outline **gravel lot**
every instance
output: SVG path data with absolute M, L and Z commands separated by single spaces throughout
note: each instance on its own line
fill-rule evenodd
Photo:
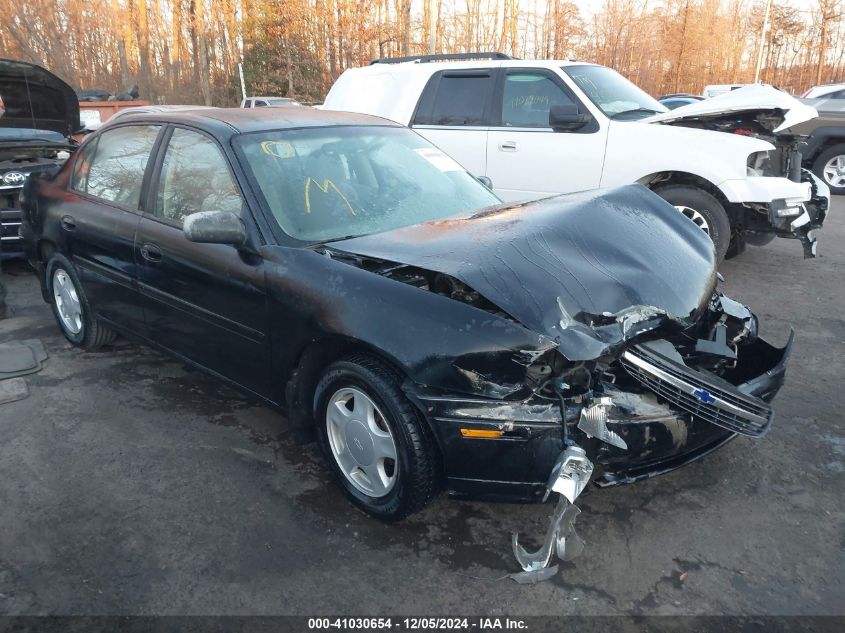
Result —
M 751 306 L 760 318 L 763 335 L 782 345 L 791 324 L 797 329 L 796 345 L 772 432 L 760 442 L 740 438 L 709 458 L 669 475 L 623 488 L 591 491 L 581 497 L 578 530 L 587 542 L 586 552 L 549 582 L 530 587 L 496 579 L 517 569 L 510 550 L 510 533 L 519 530 L 539 540 L 552 506 L 457 502 L 442 496 L 426 511 L 392 527 L 380 524 L 350 507 L 333 483 L 314 443 L 302 443 L 282 416 L 153 351 L 123 341 L 103 352 L 83 353 L 65 343 L 30 274 L 5 274 L 12 316 L 0 322 L 0 341 L 40 337 L 51 356 L 42 372 L 28 377 L 29 398 L 0 406 L 0 614 L 494 614 L 845 614 L 845 430 L 839 414 L 845 409 L 845 291 L 845 198 L 838 198 L 821 238 L 819 260 L 803 261 L 800 244 L 782 239 L 723 265 L 726 292 Z

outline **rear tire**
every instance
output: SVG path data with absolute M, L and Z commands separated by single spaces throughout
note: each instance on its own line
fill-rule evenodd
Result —
M 76 346 L 89 351 L 97 349 L 114 341 L 116 334 L 96 320 L 74 266 L 66 257 L 57 253 L 50 258 L 45 269 L 46 281 L 52 310 L 60 329 L 67 340 Z
M 688 185 L 670 185 L 653 190 L 655 193 L 674 206 L 692 220 L 709 235 L 715 246 L 717 264 L 721 263 L 725 258 L 731 239 L 731 225 L 724 207 L 713 195 L 702 189 Z
M 425 507 L 437 494 L 440 466 L 437 448 L 426 422 L 401 390 L 401 379 L 392 369 L 374 357 L 362 354 L 348 357 L 328 367 L 315 390 L 314 406 L 319 444 L 348 499 L 359 508 L 375 517 L 387 522 L 397 521 Z M 394 459 L 386 458 L 376 450 L 375 459 L 370 459 L 371 454 L 360 453 L 363 443 L 370 447 L 369 440 L 386 441 L 388 435 L 392 441 Z M 359 403 L 375 411 L 380 429 L 374 435 L 366 431 L 367 424 L 353 426 L 362 417 L 357 414 Z M 371 486 L 372 469 L 378 461 L 378 455 L 382 455 L 381 483 Z M 348 427 L 341 428 L 329 408 L 345 406 L 347 410 L 341 409 L 340 418 L 349 417 Z M 349 456 L 350 451 L 355 454 L 352 460 Z
M 812 170 L 814 174 L 829 186 L 832 194 L 841 195 L 845 194 L 845 143 L 840 143 L 827 149 L 816 158 L 813 163 Z

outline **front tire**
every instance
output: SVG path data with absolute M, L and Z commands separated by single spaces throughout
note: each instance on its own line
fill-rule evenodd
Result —
M 717 263 L 721 263 L 725 258 L 731 239 L 731 226 L 725 208 L 714 196 L 700 188 L 687 185 L 671 185 L 653 190 L 655 193 L 674 206 L 706 232 L 714 243 Z
M 72 263 L 61 254 L 54 254 L 50 259 L 45 269 L 47 287 L 54 316 L 65 338 L 75 346 L 91 351 L 110 343 L 116 338 L 115 333 L 98 322 L 94 316 L 77 273 Z
M 439 460 L 436 446 L 425 421 L 401 390 L 401 382 L 396 372 L 374 357 L 356 354 L 328 367 L 316 388 L 314 402 L 319 444 L 348 499 L 365 512 L 387 522 L 397 521 L 423 508 L 435 497 L 438 488 Z
M 813 163 L 812 169 L 813 173 L 828 185 L 832 194 L 841 195 L 845 194 L 845 144 L 841 143 L 833 146 L 824 151 L 817 157 Z

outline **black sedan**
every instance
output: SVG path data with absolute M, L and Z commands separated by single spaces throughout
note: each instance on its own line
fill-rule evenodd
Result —
M 788 348 L 775 348 L 757 336 L 757 320 L 746 307 L 718 293 L 712 243 L 697 226 L 645 188 L 634 186 L 507 206 L 445 154 L 408 129 L 377 118 L 300 108 L 203 110 L 130 116 L 91 135 L 57 175 L 30 180 L 23 193 L 25 249 L 62 332 L 73 344 L 89 350 L 109 343 L 117 333 L 148 343 L 205 370 L 300 419 L 313 419 L 323 451 L 351 501 L 377 517 L 394 521 L 425 506 L 442 487 L 451 493 L 533 501 L 555 489 L 572 501 L 589 478 L 602 486 L 624 483 L 668 471 L 708 453 L 738 434 L 760 437 L 772 422 L 771 400 L 782 383 Z

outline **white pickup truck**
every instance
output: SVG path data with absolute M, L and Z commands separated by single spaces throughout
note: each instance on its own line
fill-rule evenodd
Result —
M 349 69 L 340 76 L 326 97 L 324 108 L 377 115 L 411 127 L 460 162 L 471 173 L 491 179 L 495 192 L 507 202 L 640 182 L 676 207 L 712 236 L 719 259 L 742 252 L 746 243 L 763 245 L 776 236 L 799 239 L 804 245 L 806 258 L 816 255 L 816 230 L 822 226 L 829 204 L 829 188 L 801 166 L 800 137 L 786 133 L 789 128 L 818 115 L 813 108 L 769 86 L 754 85 L 670 111 L 615 71 L 599 65 L 567 61 L 515 60 L 497 52 L 378 60 L 363 68 Z

